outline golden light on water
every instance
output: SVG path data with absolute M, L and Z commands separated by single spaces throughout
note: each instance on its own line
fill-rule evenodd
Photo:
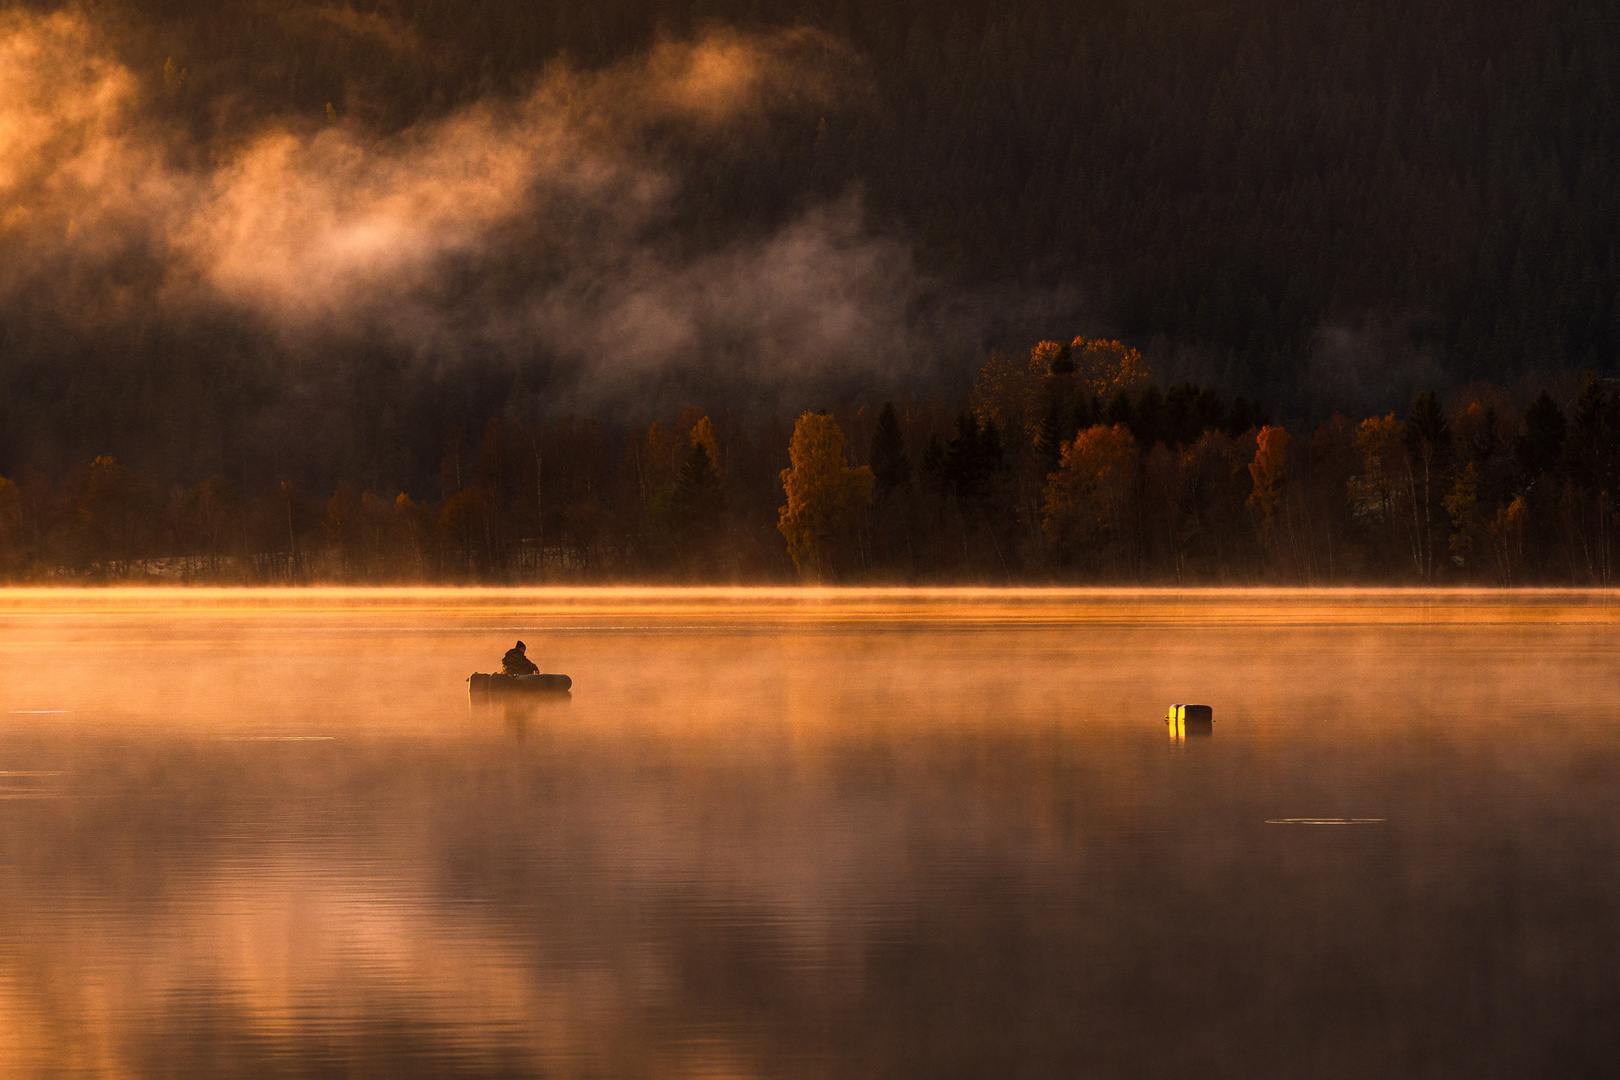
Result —
M 1440 1031 L 1468 1021 L 1427 989 L 1507 964 L 1510 1005 L 1531 1011 L 1587 976 L 1576 950 L 1550 969 L 1523 970 L 1512 934 L 1451 945 L 1440 927 L 1498 921 L 1507 882 L 1534 878 L 1546 905 L 1534 932 L 1558 936 L 1603 914 L 1585 895 L 1613 874 L 1590 860 L 1608 841 L 1619 740 L 1614 593 L 931 590 L 107 590 L 0 592 L 0 1040 L 0 1074 L 143 1075 L 155 1059 L 189 1072 L 251 1044 L 283 1062 L 395 1060 L 399 1075 L 436 1075 L 450 1066 L 568 1075 L 819 1075 L 856 1068 L 845 1038 L 957 1038 L 976 1061 L 1005 1053 L 1000 1001 L 1019 1012 L 1078 1002 L 1078 1015 L 1038 1036 L 1062 1045 L 1079 1024 L 1091 1052 L 1122 1063 L 1149 1045 L 1117 983 L 1135 979 L 1157 999 L 1281 972 L 1277 990 L 1231 1006 L 1264 1031 L 1267 1050 L 1298 1060 L 1323 1039 L 1359 1046 L 1339 1021 L 1368 983 Z M 464 678 L 493 666 L 518 637 L 543 668 L 573 676 L 572 698 L 474 707 Z M 1305 1027 L 1277 1022 L 1294 985 L 1316 979 L 1330 1008 Z M 1213 733 L 1166 740 L 1166 705 L 1210 703 Z M 1365 959 L 1358 983 L 1329 980 L 1341 949 Z M 1207 1052 L 1233 1052 L 1232 1037 L 1209 1028 Z

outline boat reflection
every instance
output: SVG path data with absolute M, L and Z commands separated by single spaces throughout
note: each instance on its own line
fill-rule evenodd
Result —
M 520 742 L 525 739 L 531 725 L 543 722 L 569 707 L 572 701 L 572 694 L 567 691 L 530 696 L 490 698 L 483 695 L 474 696 L 470 707 L 475 717 L 500 720 L 506 729 Z

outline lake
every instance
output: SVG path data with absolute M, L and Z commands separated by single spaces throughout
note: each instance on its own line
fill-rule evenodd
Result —
M 0 591 L 0 1075 L 142 1077 L 1565 1077 L 1614 1075 L 1620 1052 L 1620 594 L 1515 592 L 485 591 L 173 590 Z M 474 709 L 465 684 L 521 637 L 542 669 L 573 676 L 572 698 Z M 1164 720 L 1175 701 L 1212 705 L 1212 733 L 1177 735 Z

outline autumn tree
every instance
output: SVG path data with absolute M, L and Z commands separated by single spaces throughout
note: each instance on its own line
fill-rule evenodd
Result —
M 1074 389 L 1072 346 L 1060 346 L 1054 341 L 1037 342 L 1025 360 L 994 353 L 983 367 L 970 396 L 970 409 L 981 430 L 996 432 L 1007 476 L 997 486 L 1004 496 L 999 500 L 1008 527 L 1016 530 L 1028 559 L 1038 557 L 1043 547 L 1040 524 L 1041 506 L 1047 476 L 1059 466 L 1062 442 L 1073 435 L 1070 420 L 1075 410 L 1069 399 Z
M 1214 580 L 1247 575 L 1250 569 L 1253 531 L 1246 503 L 1246 492 L 1252 489 L 1252 479 L 1246 468 L 1253 459 L 1257 441 L 1252 431 L 1233 435 L 1219 429 L 1206 430 L 1197 441 L 1180 453 L 1181 469 L 1188 475 L 1199 519 L 1197 549 L 1204 575 Z
M 1525 557 L 1525 527 L 1528 516 L 1528 504 L 1523 495 L 1517 495 L 1506 505 L 1499 508 L 1486 529 L 1492 563 L 1498 584 L 1509 587 L 1514 584 Z
M 1451 423 L 1457 460 L 1452 472 L 1450 489 L 1441 501 L 1450 522 L 1449 556 L 1462 574 L 1477 575 L 1493 561 L 1487 555 L 1487 534 L 1494 517 L 1506 511 L 1514 499 L 1515 468 L 1511 448 L 1511 432 L 1504 421 L 1506 400 L 1505 392 L 1489 386 L 1467 388 L 1453 411 Z
M 646 436 L 641 444 L 637 466 L 643 497 L 649 504 L 660 497 L 660 492 L 667 493 L 688 457 L 695 438 L 704 441 L 709 449 L 712 462 L 717 468 L 721 467 L 718 443 L 712 422 L 699 407 L 689 406 L 683 409 L 673 424 L 655 420 L 648 428 Z
M 994 425 L 1007 440 L 1009 449 L 1016 453 L 1034 444 L 1045 410 L 1044 386 L 1050 376 L 1051 360 L 1048 354 L 1054 343 L 1042 342 L 1034 347 L 1027 359 L 997 352 L 992 354 L 981 370 L 969 397 L 969 408 L 981 425 Z
M 1123 424 L 1109 426 L 1098 425 L 1081 432 L 1064 449 L 1060 468 L 1047 482 L 1042 527 L 1055 549 L 1064 556 L 1092 556 L 1099 568 L 1135 572 L 1135 505 L 1137 496 L 1139 453 L 1135 439 Z
M 532 555 L 532 571 L 544 575 L 555 569 L 578 573 L 595 571 L 623 573 L 623 563 L 641 529 L 646 504 L 643 446 L 633 444 L 627 448 L 615 440 L 601 419 L 571 416 L 554 421 L 530 447 L 537 471 L 535 545 Z
M 1479 472 L 1474 461 L 1466 461 L 1456 472 L 1452 486 L 1441 502 L 1451 524 L 1448 548 L 1452 559 L 1466 571 L 1472 569 L 1475 561 L 1476 547 L 1482 525 L 1480 521 Z
M 857 512 L 871 501 L 874 479 L 871 467 L 850 468 L 845 457 L 845 435 L 830 415 L 806 412 L 797 420 L 789 446 L 790 466 L 780 474 L 787 501 L 779 510 L 778 528 L 785 539 L 796 568 L 819 578 L 829 567 L 833 545 L 855 528 Z
M 393 499 L 390 526 L 392 550 L 397 553 L 397 567 L 402 575 L 415 580 L 425 579 L 435 566 L 433 536 L 433 514 L 431 504 L 418 504 L 407 493 L 401 492 Z
M 1256 516 L 1260 539 L 1263 546 L 1273 546 L 1277 512 L 1283 496 L 1283 488 L 1287 473 L 1291 438 L 1283 427 L 1267 425 L 1258 431 L 1256 453 L 1248 468 L 1254 486 L 1245 504 Z
M 536 528 L 533 493 L 537 481 L 530 440 L 519 423 L 493 416 L 486 424 L 475 461 L 475 479 L 483 497 L 481 561 L 485 573 L 504 577 L 509 571 L 525 524 Z
M 1346 494 L 1350 504 L 1352 520 L 1357 524 L 1363 540 L 1375 553 L 1385 568 L 1392 570 L 1397 546 L 1395 537 L 1400 526 L 1397 516 L 1405 501 L 1408 479 L 1402 442 L 1403 424 L 1391 413 L 1381 417 L 1367 417 L 1357 426 L 1354 441 L 1356 451 L 1361 460 L 1361 472 L 1347 480 Z
M 1246 572 L 1255 533 L 1244 503 L 1252 483 L 1245 468 L 1252 458 L 1252 440 L 1236 440 L 1219 430 L 1208 430 L 1192 445 L 1173 450 L 1161 443 L 1147 453 L 1143 465 L 1141 541 L 1144 561 L 1179 583 L 1190 579 L 1219 580 Z
M 1139 352 L 1115 340 L 1089 339 L 1077 336 L 1069 346 L 1069 357 L 1078 385 L 1094 398 L 1106 401 L 1121 390 L 1128 395 L 1138 392 L 1152 381 L 1151 375 Z

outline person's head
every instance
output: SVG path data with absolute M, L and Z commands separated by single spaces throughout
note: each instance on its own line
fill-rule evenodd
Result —
M 519 640 L 516 644 L 515 648 L 519 653 L 525 652 L 526 647 L 523 641 Z

